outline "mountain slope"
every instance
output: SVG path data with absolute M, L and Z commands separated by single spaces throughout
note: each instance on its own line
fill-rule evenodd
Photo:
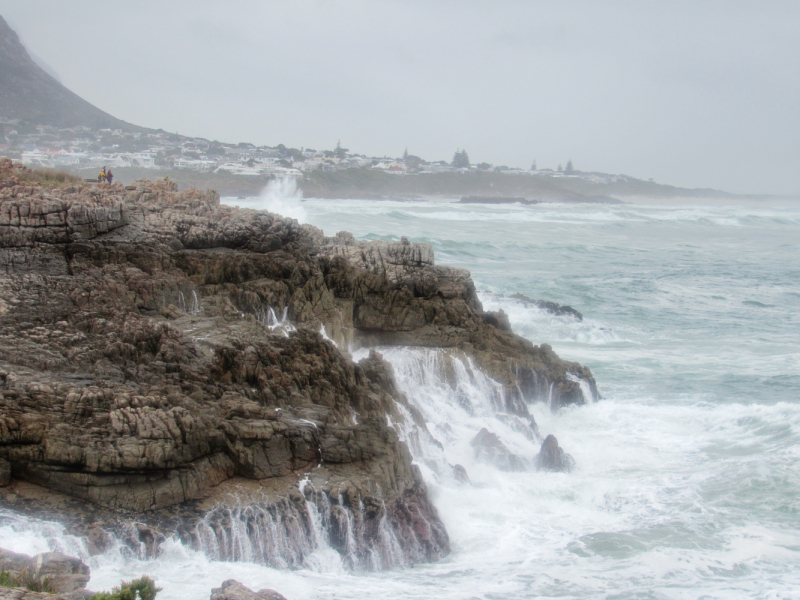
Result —
M 0 118 L 12 119 L 37 125 L 49 125 L 61 128 L 85 126 L 95 129 L 104 128 L 120 129 L 128 131 L 139 131 L 144 129 L 113 117 L 92 105 L 68 89 L 47 73 L 34 62 L 20 41 L 19 37 L 0 15 Z

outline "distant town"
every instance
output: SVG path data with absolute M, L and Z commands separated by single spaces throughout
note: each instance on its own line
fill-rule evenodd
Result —
M 331 150 L 289 148 L 282 144 L 275 146 L 258 146 L 248 143 L 229 144 L 160 131 L 152 132 L 129 132 L 118 129 L 94 130 L 88 127 L 57 128 L 48 126 L 29 126 L 14 119 L 1 119 L 0 155 L 15 159 L 30 167 L 83 171 L 120 168 L 136 168 L 158 170 L 180 170 L 210 173 L 224 173 L 245 177 L 287 177 L 299 179 L 314 171 L 333 172 L 351 169 L 367 169 L 401 177 L 409 174 L 466 173 L 485 171 L 513 175 L 534 175 L 581 179 L 595 183 L 613 183 L 630 178 L 624 175 L 582 172 L 574 169 L 571 160 L 555 169 L 537 169 L 535 162 L 527 169 L 485 163 L 471 164 L 466 150 L 457 150 L 451 161 L 428 161 L 407 152 L 400 158 L 373 157 L 351 152 L 339 144 Z

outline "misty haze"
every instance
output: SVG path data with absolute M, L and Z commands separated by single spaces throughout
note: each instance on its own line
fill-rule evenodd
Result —
M 800 6 L 786 2 L 563 3 L 513 2 L 153 2 L 0 2 L 0 600 L 185 600 L 643 598 L 791 598 L 800 590 L 800 289 L 797 257 L 800 244 L 800 47 Z

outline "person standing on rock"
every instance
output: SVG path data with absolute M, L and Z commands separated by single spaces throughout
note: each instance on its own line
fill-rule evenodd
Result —
M 104 165 L 98 176 L 98 183 L 102 183 L 106 181 L 106 168 Z
M 113 174 L 111 170 L 109 169 L 105 175 L 106 179 L 106 181 L 110 184 L 112 184 L 113 180 Z

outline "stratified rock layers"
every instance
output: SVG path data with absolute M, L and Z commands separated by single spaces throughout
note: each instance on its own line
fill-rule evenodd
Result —
M 495 325 L 497 319 L 482 310 L 467 271 L 436 266 L 428 245 L 359 243 L 346 234 L 326 239 L 320 230 L 273 214 L 221 206 L 215 192 L 181 191 L 168 182 L 48 189 L 17 184 L 12 166 L 5 160 L 0 173 L 0 458 L 11 464 L 12 483 L 23 480 L 107 510 L 144 514 L 180 508 L 181 524 L 175 526 L 185 540 L 208 549 L 212 537 L 220 559 L 243 558 L 223 545 L 235 512 L 251 536 L 268 521 L 297 538 L 313 536 L 321 521 L 335 549 L 347 554 L 354 567 L 379 568 L 438 558 L 450 551 L 447 536 L 407 449 L 387 422 L 387 414 L 398 419 L 389 366 L 373 356 L 368 369 L 355 363 L 320 332 L 322 327 L 339 345 L 407 344 L 460 348 L 506 387 L 510 411 L 527 414 L 527 400 L 550 397 L 555 405 L 584 400 L 576 377 L 595 385 L 587 368 L 562 361 L 546 346 L 538 347 Z M 298 542 L 277 563 L 298 566 L 313 547 Z M 276 325 L 284 311 L 296 329 Z M 241 509 L 258 504 L 262 521 Z M 257 559 L 270 563 L 269 548 Z

